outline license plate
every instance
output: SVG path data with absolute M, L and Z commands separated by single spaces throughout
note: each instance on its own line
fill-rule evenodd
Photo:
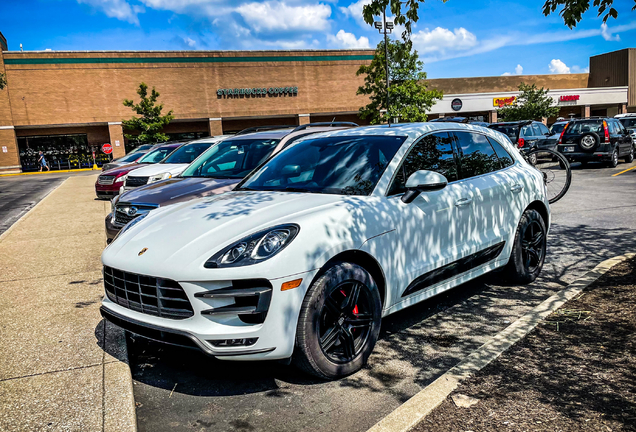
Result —
M 567 146 L 563 148 L 563 151 L 566 152 L 574 152 L 575 148 L 574 146 Z

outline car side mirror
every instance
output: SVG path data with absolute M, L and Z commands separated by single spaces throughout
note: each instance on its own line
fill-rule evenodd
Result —
M 400 200 L 405 203 L 411 203 L 421 192 L 429 192 L 441 190 L 447 186 L 448 182 L 445 176 L 436 172 L 425 170 L 418 170 L 409 176 L 405 186 L 407 190 Z

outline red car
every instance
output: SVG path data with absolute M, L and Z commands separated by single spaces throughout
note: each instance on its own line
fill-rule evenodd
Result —
M 129 172 L 146 165 L 158 163 L 184 143 L 173 143 L 161 146 L 151 151 L 133 163 L 103 172 L 98 178 L 95 184 L 95 190 L 98 198 L 111 198 L 119 194 L 119 190 Z

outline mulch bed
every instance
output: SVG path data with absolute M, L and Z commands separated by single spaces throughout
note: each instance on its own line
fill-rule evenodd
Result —
M 464 383 L 414 429 L 418 432 L 429 431 L 608 431 L 636 431 L 636 259 L 616 266 L 574 299 L 567 303 L 504 354 Z M 462 401 L 475 404 L 469 407 L 461 407 Z

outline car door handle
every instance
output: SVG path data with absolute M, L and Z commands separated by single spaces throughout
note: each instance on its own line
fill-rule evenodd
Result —
M 455 205 L 458 207 L 469 205 L 472 201 L 472 198 L 463 198 L 456 201 Z
M 523 185 L 519 184 L 513 184 L 510 189 L 511 191 L 516 193 L 520 192 L 523 188 Z

